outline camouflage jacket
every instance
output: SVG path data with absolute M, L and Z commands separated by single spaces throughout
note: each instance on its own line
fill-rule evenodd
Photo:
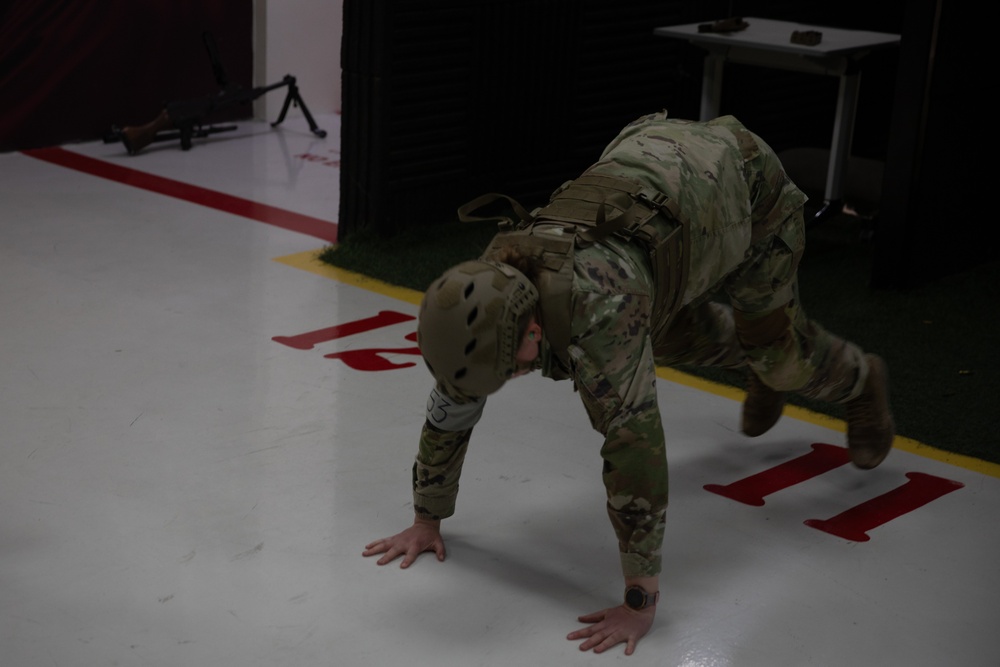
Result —
M 555 369 L 556 359 L 548 345 L 542 347 L 541 370 L 546 377 L 571 375 L 594 428 L 605 437 L 601 451 L 608 513 L 617 536 L 624 576 L 650 576 L 660 573 L 668 483 L 664 434 L 656 394 L 656 370 L 650 334 L 658 314 L 652 311 L 654 285 L 645 248 L 612 238 L 575 251 L 572 291 L 571 344 L 563 357 L 571 359 L 572 369 Z M 753 168 L 760 150 L 771 150 L 730 116 L 707 123 L 666 120 L 665 112 L 640 119 L 624 129 L 588 171 L 638 179 L 676 199 L 692 227 L 686 257 L 690 263 L 685 304 L 709 293 L 748 256 L 752 240 L 751 222 L 782 219 L 805 202 L 805 196 L 781 174 L 762 173 Z M 471 402 L 447 396 L 439 386 L 432 392 L 413 473 L 414 508 L 418 515 L 445 519 L 454 512 L 461 470 L 473 427 L 480 417 L 486 399 Z M 759 187 L 763 178 L 778 187 Z

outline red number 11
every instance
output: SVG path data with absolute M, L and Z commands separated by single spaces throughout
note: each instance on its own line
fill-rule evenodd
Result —
M 909 481 L 901 486 L 849 509 L 829 519 L 810 519 L 805 521 L 806 525 L 848 540 L 862 542 L 870 540 L 867 532 L 964 486 L 958 482 L 919 472 L 906 473 Z M 710 484 L 703 486 L 706 490 L 742 503 L 757 506 L 765 505 L 763 497 L 803 482 L 847 463 L 850 458 L 847 449 L 828 444 L 814 443 L 811 452 L 727 485 Z

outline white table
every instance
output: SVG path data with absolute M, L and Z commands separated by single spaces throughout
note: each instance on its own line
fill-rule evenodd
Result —
M 901 36 L 888 33 L 840 29 L 753 17 L 743 17 L 748 25 L 745 29 L 729 33 L 699 32 L 699 25 L 713 21 L 654 28 L 654 36 L 683 39 L 707 51 L 704 68 L 700 113 L 701 121 L 719 116 L 724 65 L 726 61 L 765 67 L 841 77 L 825 186 L 825 205 L 816 218 L 824 217 L 842 202 L 842 189 L 848 168 L 860 79 L 860 60 L 873 50 L 898 45 Z M 813 46 L 791 43 L 793 31 L 816 31 L 822 34 L 820 43 Z

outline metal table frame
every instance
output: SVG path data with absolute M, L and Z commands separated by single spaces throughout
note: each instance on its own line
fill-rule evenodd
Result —
M 705 22 L 654 28 L 654 36 L 683 39 L 707 51 L 705 58 L 700 111 L 701 121 L 719 116 L 724 64 L 728 62 L 840 77 L 840 83 L 824 194 L 825 204 L 817 217 L 824 217 L 843 202 L 842 190 L 848 168 L 861 73 L 860 61 L 873 50 L 898 45 L 901 36 L 888 33 L 840 29 L 753 17 L 744 17 L 748 26 L 742 30 L 728 33 L 699 32 L 698 27 Z M 791 43 L 793 31 L 819 31 L 822 36 L 820 43 L 813 46 Z

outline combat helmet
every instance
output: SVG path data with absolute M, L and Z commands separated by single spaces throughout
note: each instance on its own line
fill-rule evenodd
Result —
M 517 369 L 515 357 L 520 344 L 520 318 L 533 309 L 538 301 L 538 291 L 522 272 L 506 264 L 484 260 L 472 260 L 454 266 L 437 279 L 426 291 L 420 308 L 418 328 L 418 343 L 430 373 L 454 396 L 483 397 L 498 390 Z

